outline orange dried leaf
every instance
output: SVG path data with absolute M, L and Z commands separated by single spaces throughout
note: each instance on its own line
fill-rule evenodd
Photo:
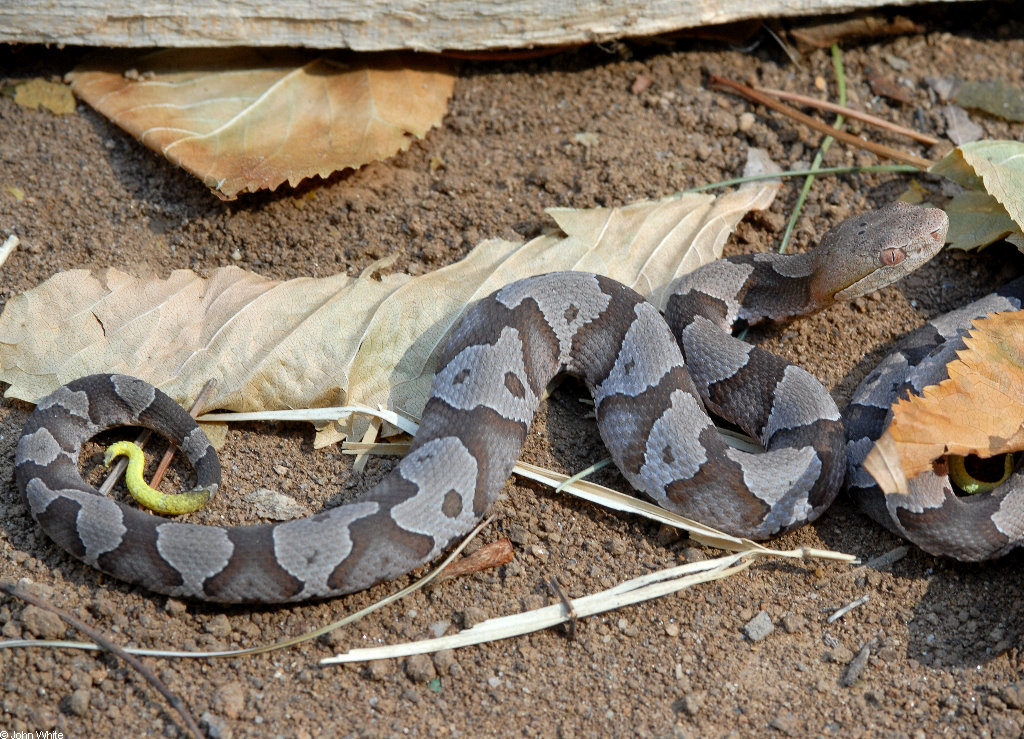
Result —
M 461 576 L 503 565 L 511 562 L 514 556 L 511 543 L 507 538 L 503 538 L 485 545 L 471 554 L 449 563 L 440 573 L 440 577 L 445 578 Z
M 412 136 L 422 137 L 444 117 L 455 80 L 442 59 L 421 55 L 325 55 L 295 50 L 221 49 L 200 50 L 180 49 L 128 57 L 122 52 L 81 66 L 71 73 L 73 91 L 97 110 L 157 152 L 192 173 L 227 200 L 242 192 L 275 188 L 287 180 L 292 186 L 313 175 L 324 177 L 344 168 L 356 168 L 408 148 Z
M 991 456 L 1024 449 L 1024 311 L 994 314 L 974 322 L 974 328 L 965 339 L 966 349 L 959 352 L 958 358 L 947 365 L 949 379 L 924 389 L 922 396 L 900 401 L 894 406 L 892 423 L 864 461 L 864 466 L 886 492 L 906 492 L 906 481 L 930 468 L 934 460 L 945 454 Z

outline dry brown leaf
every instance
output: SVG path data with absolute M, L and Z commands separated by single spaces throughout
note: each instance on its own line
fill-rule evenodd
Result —
M 958 353 L 959 358 L 947 364 L 949 379 L 924 389 L 922 396 L 900 401 L 894 406 L 892 423 L 864 460 L 864 466 L 886 492 L 906 492 L 906 481 L 931 467 L 932 461 L 945 454 L 991 456 L 1024 449 L 1024 312 L 998 313 L 974 322 L 974 327 L 965 340 L 967 348 Z
M 462 576 L 497 567 L 511 562 L 514 558 L 513 546 L 508 538 L 502 538 L 481 547 L 474 552 L 451 562 L 440 571 L 439 578 L 443 579 Z
M 817 48 L 829 48 L 833 43 L 851 42 L 861 39 L 874 39 L 892 35 L 918 34 L 923 32 L 923 27 L 902 16 L 897 16 L 891 20 L 882 16 L 863 15 L 854 17 L 848 17 L 838 21 L 828 20 L 815 20 L 799 27 L 791 29 L 790 33 L 801 53 Z
M 44 108 L 57 115 L 66 115 L 75 112 L 76 104 L 72 92 L 66 85 L 52 82 L 39 78 L 34 79 L 3 89 L 4 94 L 10 94 L 17 104 L 33 109 Z
M 232 267 L 217 269 L 205 280 L 188 271 L 174 271 L 167 279 L 139 278 L 111 269 L 97 275 L 81 270 L 62 273 L 9 301 L 0 319 L 0 379 L 11 384 L 5 395 L 34 402 L 69 380 L 94 372 L 121 372 L 138 376 L 162 388 L 180 402 L 190 402 L 210 377 L 219 382 L 206 408 L 251 411 L 356 404 L 387 407 L 416 417 L 423 409 L 441 343 L 468 305 L 514 279 L 555 270 L 574 269 L 597 271 L 631 285 L 657 300 L 660 290 L 673 278 L 719 256 L 730 231 L 749 209 L 768 207 L 779 185 L 763 183 L 718 197 L 693 194 L 618 208 L 553 212 L 568 235 L 544 235 L 525 244 L 496 240 L 482 242 L 464 260 L 424 276 L 390 275 L 381 280 L 344 276 L 274 281 Z M 327 429 L 318 436 L 317 446 L 339 440 L 349 430 Z
M 69 74 L 75 94 L 151 148 L 199 178 L 226 199 L 264 188 L 274 189 L 287 180 L 292 187 L 305 178 L 363 165 L 407 149 L 413 136 L 421 138 L 444 117 L 455 81 L 444 60 L 426 55 L 389 55 L 325 54 L 292 50 L 278 51 L 239 48 L 198 50 L 188 49 L 162 51 L 139 56 L 117 52 L 81 66 Z

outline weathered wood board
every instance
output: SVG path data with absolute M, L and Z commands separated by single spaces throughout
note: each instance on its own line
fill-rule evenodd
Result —
M 327 0 L 318 3 L 307 0 L 165 0 L 154 2 L 121 0 L 10 0 L 0 3 L 0 42 L 67 44 L 119 47 L 301 46 L 315 48 L 348 48 L 366 51 L 406 48 L 427 51 L 514 48 L 585 43 L 629 36 L 643 36 L 758 17 L 813 15 L 881 6 L 880 0 L 641 0 L 615 3 L 604 0 Z M 890 0 L 885 5 L 910 5 L 918 0 Z

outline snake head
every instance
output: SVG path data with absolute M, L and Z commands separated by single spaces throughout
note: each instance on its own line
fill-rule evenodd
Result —
M 814 274 L 811 285 L 812 298 L 821 305 L 854 299 L 897 281 L 930 260 L 943 246 L 949 223 L 947 215 L 941 209 L 917 206 L 897 201 L 876 210 L 848 218 L 827 232 L 814 252 Z

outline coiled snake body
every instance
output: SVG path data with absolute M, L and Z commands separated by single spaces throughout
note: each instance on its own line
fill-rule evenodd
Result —
M 976 561 L 1000 557 L 1024 542 L 1024 470 L 1016 471 L 996 489 L 970 496 L 957 496 L 948 476 L 929 470 L 908 481 L 908 493 L 884 494 L 861 465 L 876 440 L 889 423 L 891 406 L 901 395 L 920 394 L 923 389 L 947 378 L 946 366 L 965 346 L 963 338 L 971 327 L 971 321 L 998 311 L 1018 311 L 1024 304 L 1024 277 L 966 306 L 933 319 L 901 341 L 897 348 L 863 380 L 847 409 L 848 437 L 848 488 L 868 516 L 932 554 L 968 561 Z
M 848 219 L 826 234 L 813 252 L 788 256 L 762 254 L 719 260 L 677 281 L 664 318 L 637 293 L 612 280 L 582 272 L 553 273 L 514 282 L 470 308 L 447 342 L 414 445 L 388 477 L 355 501 L 297 521 L 242 527 L 203 526 L 167 520 L 101 496 L 79 475 L 77 458 L 83 442 L 103 429 L 118 425 L 144 425 L 170 437 L 190 459 L 201 487 L 216 488 L 221 478 L 214 450 L 187 413 L 164 394 L 140 380 L 121 375 L 94 375 L 71 382 L 41 401 L 27 422 L 16 451 L 16 479 L 34 517 L 55 542 L 80 559 L 116 577 L 161 593 L 220 602 L 286 602 L 348 593 L 397 576 L 430 560 L 479 521 L 504 487 L 547 383 L 562 371 L 581 377 L 594 397 L 601 436 L 625 478 L 661 505 L 738 535 L 764 539 L 816 518 L 833 500 L 845 474 L 845 438 L 840 414 L 828 392 L 806 371 L 728 335 L 734 324 L 786 319 L 870 292 L 901 277 L 931 257 L 943 244 L 947 221 L 942 211 L 896 204 Z M 724 445 L 704 406 L 760 439 L 768 452 L 750 455 Z

